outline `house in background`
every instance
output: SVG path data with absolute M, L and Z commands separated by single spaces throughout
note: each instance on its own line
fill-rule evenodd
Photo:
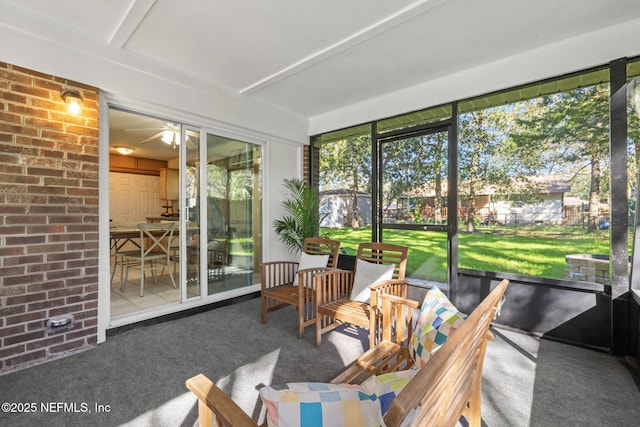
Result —
M 353 192 L 346 190 L 327 190 L 320 193 L 320 201 L 322 220 L 320 226 L 331 228 L 351 227 L 353 218 Z M 359 226 L 369 226 L 372 224 L 371 217 L 372 208 L 371 201 L 371 194 L 365 193 L 359 193 L 357 197 L 358 201 L 358 212 Z

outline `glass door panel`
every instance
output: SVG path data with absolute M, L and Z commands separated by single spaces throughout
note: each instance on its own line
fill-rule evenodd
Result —
M 199 167 L 201 163 L 200 156 L 200 133 L 199 129 L 183 126 L 183 132 L 185 144 L 185 163 L 182 176 L 184 196 L 182 205 L 185 213 L 181 221 L 184 227 L 181 231 L 181 248 L 181 252 L 186 256 L 180 257 L 182 261 L 181 270 L 186 280 L 181 282 L 186 285 L 183 291 L 183 299 L 201 296 L 201 245 L 200 228 L 201 222 L 200 205 L 200 176 Z
M 391 138 L 380 141 L 379 162 L 380 185 L 378 190 L 379 194 L 380 240 L 386 243 L 392 243 L 410 247 L 406 274 L 413 279 L 446 283 L 448 274 L 447 225 L 448 210 L 447 201 L 447 159 L 449 131 L 439 130 Z
M 207 133 L 206 174 L 207 256 L 207 294 L 209 295 L 251 285 L 259 282 L 259 268 L 262 258 L 262 168 L 262 148 L 258 145 Z

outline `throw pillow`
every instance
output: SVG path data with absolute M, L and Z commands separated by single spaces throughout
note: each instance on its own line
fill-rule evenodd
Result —
M 427 293 L 422 303 L 419 316 L 414 330 L 410 339 L 408 348 L 416 366 L 420 368 L 424 366 L 430 358 L 432 354 L 440 348 L 445 342 L 462 324 L 467 316 L 459 312 L 437 286 L 433 286 Z
M 369 286 L 375 284 L 392 279 L 395 268 L 395 264 L 378 264 L 358 259 L 356 262 L 355 273 L 352 290 L 350 297 L 351 300 L 365 303 L 369 303 L 370 297 L 370 293 Z
M 268 426 L 289 427 L 299 426 L 312 427 L 332 426 L 339 427 L 379 426 L 381 422 L 380 404 L 375 395 L 367 394 L 361 386 L 345 384 L 310 383 L 289 383 L 282 386 L 275 386 L 265 387 L 260 390 L 260 396 L 267 409 L 267 422 Z
M 329 255 L 315 255 L 309 254 L 302 252 L 299 259 L 298 272 L 305 269 L 314 268 L 327 267 L 329 259 Z M 296 274 L 293 283 L 294 287 L 298 285 L 298 274 Z
M 418 369 L 408 369 L 410 370 L 405 370 L 393 372 L 372 377 L 363 382 L 362 385 L 366 393 L 376 395 L 380 402 L 382 415 L 384 416 L 389 408 L 393 400 L 402 390 L 415 375 L 418 371 Z

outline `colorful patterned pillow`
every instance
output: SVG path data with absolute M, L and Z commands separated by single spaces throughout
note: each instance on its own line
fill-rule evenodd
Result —
M 402 390 L 415 375 L 418 371 L 418 369 L 408 369 L 410 370 L 405 370 L 393 372 L 372 377 L 363 382 L 362 385 L 366 393 L 376 395 L 380 402 L 382 416 L 386 413 L 390 406 L 393 400 Z
M 420 368 L 424 366 L 430 358 L 433 353 L 444 344 L 448 337 L 452 335 L 462 324 L 467 316 L 459 312 L 437 286 L 433 286 L 426 294 L 421 307 L 419 316 L 413 333 L 410 339 L 408 348 L 416 366 Z
M 267 409 L 267 422 L 268 426 L 289 427 L 298 426 L 313 427 L 332 426 L 357 427 L 380 426 L 381 422 L 380 402 L 375 395 L 367 394 L 361 386 L 345 384 L 310 383 L 289 383 L 282 386 L 275 386 L 265 387 L 260 390 L 260 395 Z
M 358 259 L 356 262 L 355 273 L 350 300 L 366 303 L 370 302 L 370 291 L 368 286 L 392 279 L 395 268 L 395 264 L 378 264 Z

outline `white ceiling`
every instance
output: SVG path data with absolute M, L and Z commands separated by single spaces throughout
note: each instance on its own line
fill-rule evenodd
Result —
M 222 104 L 218 110 L 200 111 L 201 115 L 224 121 L 225 108 L 233 114 L 246 116 L 242 126 L 267 129 L 274 135 L 283 124 L 331 129 L 332 124 L 324 125 L 322 120 L 349 110 L 365 120 L 403 112 L 385 100 L 420 87 L 444 102 L 454 100 L 457 87 L 473 85 L 465 75 L 466 70 L 491 70 L 504 59 L 522 64 L 516 71 L 520 75 L 537 66 L 540 70 L 530 78 L 537 79 L 554 75 L 553 63 L 563 63 L 556 69 L 565 72 L 617 58 L 609 55 L 640 55 L 640 44 L 629 39 L 640 33 L 640 0 L 227 0 L 0 0 L 0 33 L 7 42 L 0 42 L 0 61 L 9 61 L 74 79 L 74 68 L 64 66 L 68 58 L 83 58 L 85 65 L 80 81 L 109 90 L 109 73 L 120 75 L 120 81 L 127 81 L 127 70 L 136 71 L 136 75 L 172 83 L 163 98 L 152 102 L 198 112 L 193 106 L 185 107 L 185 99 L 201 96 L 205 104 Z M 567 57 L 586 55 L 582 52 L 563 51 L 565 41 L 584 39 L 598 52 L 595 59 L 567 61 Z M 527 81 L 511 82 L 508 68 L 492 75 L 491 91 Z M 128 128 L 150 128 L 152 133 L 126 132 L 143 140 L 167 122 L 135 124 L 124 120 Z M 123 94 L 144 84 L 135 76 L 128 87 L 118 87 Z M 613 28 L 623 28 L 598 45 L 602 34 Z M 423 100 L 414 101 L 411 109 L 428 107 Z M 438 82 L 458 73 L 459 77 L 443 85 Z M 340 126 L 354 125 L 347 119 L 337 119 Z M 34 42 L 15 49 L 15 45 L 26 39 Z M 39 56 L 33 57 L 32 46 L 40 47 Z M 548 46 L 555 46 L 554 54 L 544 54 Z M 207 102 L 218 94 L 227 94 L 214 102 Z M 139 154 L 157 144 L 145 144 Z
M 640 18 L 640 1 L 636 0 L 323 0 L 55 0 L 0 0 L 0 25 L 50 41 L 56 39 L 81 53 L 97 55 L 133 68 L 153 69 L 153 73 L 195 88 L 217 88 L 309 118 L 342 108 L 556 42 Z

